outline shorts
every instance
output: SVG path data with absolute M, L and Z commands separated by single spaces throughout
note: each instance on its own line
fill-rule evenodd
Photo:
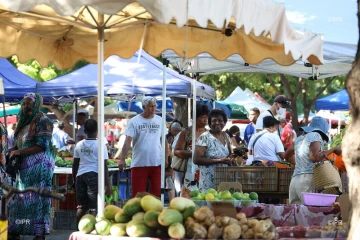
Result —
M 93 211 L 97 211 L 97 205 L 98 183 L 98 173 L 94 172 L 88 172 L 76 177 L 76 182 L 75 186 L 76 190 L 76 197 L 78 206 L 76 208 L 81 209 Z
M 170 190 L 175 190 L 174 180 L 173 176 L 168 176 L 167 178 L 166 176 L 165 183 L 165 189 Z

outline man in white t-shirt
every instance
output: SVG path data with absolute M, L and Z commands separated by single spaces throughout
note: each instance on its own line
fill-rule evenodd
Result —
M 77 143 L 74 152 L 74 160 L 72 169 L 72 173 L 76 188 L 76 197 L 78 206 L 77 209 L 77 223 L 80 221 L 81 217 L 87 213 L 87 211 L 95 215 L 97 211 L 98 179 L 98 151 L 97 128 L 97 121 L 93 119 L 87 119 L 84 125 L 84 130 L 88 137 Z M 104 150 L 103 157 L 104 155 L 105 185 L 106 195 L 110 196 L 111 192 L 109 182 L 109 177 L 107 164 L 108 154 L 104 145 Z
M 126 166 L 125 160 L 132 141 L 133 142 L 131 172 L 132 195 L 134 198 L 138 192 L 146 192 L 147 181 L 150 180 L 150 193 L 156 196 L 160 196 L 161 188 L 161 163 L 162 159 L 161 148 L 161 130 L 162 118 L 156 115 L 155 116 L 156 106 L 156 99 L 152 97 L 144 97 L 142 100 L 143 113 L 140 114 L 134 117 L 128 122 L 125 133 L 126 137 L 121 153 L 119 167 L 120 171 L 124 170 Z
M 248 147 L 250 156 L 251 154 L 254 160 L 267 160 L 276 161 L 283 160 L 285 154 L 284 147 L 279 136 L 274 133 L 278 130 L 279 122 L 278 120 L 271 116 L 266 116 L 263 120 L 264 129 L 251 137 Z
M 255 126 L 256 132 L 263 130 L 263 118 L 267 116 L 271 116 L 273 117 L 277 116 L 279 118 L 285 117 L 286 115 L 286 109 L 289 108 L 291 109 L 290 103 L 288 99 L 283 95 L 278 95 L 274 100 L 274 102 L 270 109 L 263 112 L 260 115 L 257 119 L 256 125 Z M 278 129 L 278 134 L 280 138 L 280 132 Z

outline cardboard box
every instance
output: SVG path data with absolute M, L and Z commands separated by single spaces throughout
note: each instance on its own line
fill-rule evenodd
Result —
M 225 215 L 231 217 L 236 218 L 236 213 L 237 215 L 236 209 L 234 206 L 234 204 L 230 202 L 213 202 L 211 203 L 212 209 L 213 211 L 215 216 L 221 215 Z
M 218 191 L 222 191 L 229 190 L 231 193 L 232 194 L 236 192 L 242 192 L 242 185 L 238 182 L 221 182 L 218 187 Z
M 349 195 L 347 194 L 342 194 L 338 199 L 340 206 L 342 221 L 344 222 L 348 222 L 350 213 L 350 207 L 351 203 L 350 202 Z
M 229 202 L 223 201 L 224 202 L 218 201 L 214 201 L 216 202 L 211 202 L 211 206 L 215 216 L 222 215 L 224 215 L 235 218 L 237 213 L 233 202 Z M 218 187 L 218 191 L 222 191 L 229 190 L 232 194 L 236 192 L 242 192 L 242 185 L 238 182 L 221 182 Z

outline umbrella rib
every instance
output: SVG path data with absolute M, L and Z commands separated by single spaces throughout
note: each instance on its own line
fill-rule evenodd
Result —
M 92 28 L 96 28 L 96 26 L 87 21 L 80 18 L 80 15 L 82 15 L 84 11 L 86 8 L 87 7 L 82 7 L 82 9 L 78 12 L 77 16 L 72 16 L 70 17 L 74 18 L 75 21 L 79 21 L 84 23 L 85 24 L 92 26 L 94 27 Z
M 33 32 L 25 29 L 13 23 L 0 18 L 0 22 L 1 22 L 7 25 L 25 33 L 26 33 L 43 38 L 56 40 L 59 39 L 55 37 L 51 37 L 49 36 L 43 35 L 36 33 Z
M 21 14 L 25 16 L 37 17 L 40 18 L 48 20 L 52 20 L 59 23 L 65 23 L 80 27 L 87 28 L 94 28 L 95 26 L 88 24 L 77 22 L 62 17 L 52 16 L 47 15 L 42 13 L 39 13 L 34 11 L 31 11 L 27 12 L 22 12 Z
M 147 11 L 143 11 L 139 13 L 128 17 L 122 19 L 117 22 L 114 23 L 107 27 L 108 28 L 110 28 L 123 22 L 128 20 L 132 18 L 136 18 L 136 17 L 141 15 L 145 13 L 147 13 Z
M 86 7 L 85 7 L 94 21 L 96 23 L 97 27 L 101 27 L 100 26 L 98 22 L 91 11 L 88 7 L 87 5 Z

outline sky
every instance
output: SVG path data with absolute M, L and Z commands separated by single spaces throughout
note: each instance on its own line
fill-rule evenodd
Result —
M 287 18 L 292 26 L 296 29 L 302 31 L 306 29 L 314 33 L 324 35 L 324 41 L 353 44 L 357 44 L 359 36 L 359 32 L 357 24 L 357 4 L 356 0 L 272 0 L 275 2 L 279 2 L 285 4 Z

